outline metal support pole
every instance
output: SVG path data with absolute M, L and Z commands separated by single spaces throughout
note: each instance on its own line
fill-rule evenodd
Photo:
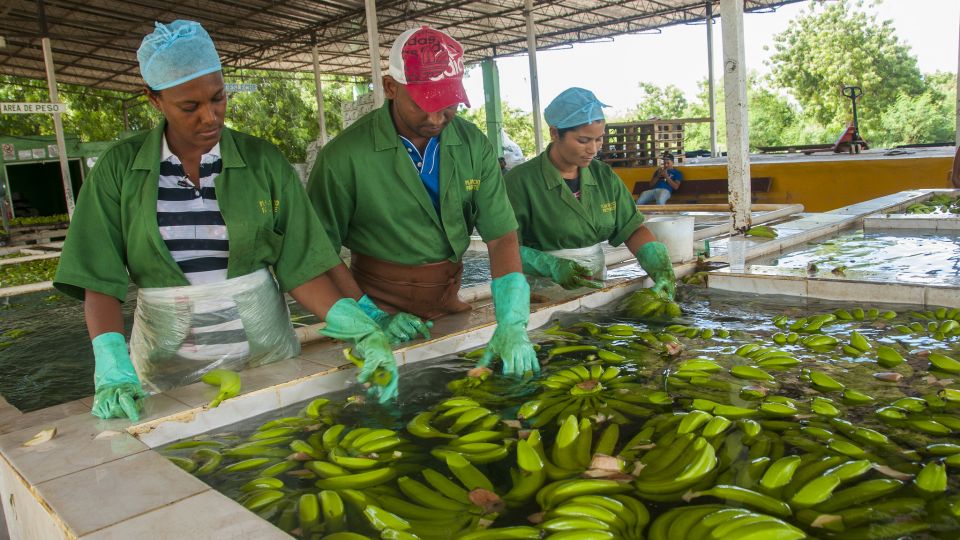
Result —
M 321 148 L 327 141 L 327 133 L 325 123 L 324 98 L 319 63 L 319 56 L 318 47 L 314 46 L 312 49 L 313 69 L 314 71 L 316 100 L 318 109 L 319 136 Z
M 376 7 L 375 0 L 365 0 L 365 7 L 368 43 L 371 60 L 372 83 L 374 96 L 374 105 L 379 108 L 384 102 L 384 96 L 382 82 L 380 50 Z
M 751 221 L 750 205 L 751 201 L 747 88 L 747 71 L 745 63 L 743 24 L 744 0 L 720 0 L 724 66 L 724 83 L 729 193 L 729 202 L 733 216 L 733 228 L 741 233 L 750 227 Z
M 503 143 L 501 132 L 503 125 L 503 121 L 498 68 L 495 59 L 489 58 L 481 61 L 484 88 L 487 137 L 493 146 L 498 157 L 503 156 Z
M 61 113 L 54 113 L 53 117 L 63 185 L 68 218 L 72 219 L 75 205 L 64 135 Z M 38 13 L 42 36 L 41 40 L 50 99 L 51 103 L 60 103 L 58 96 L 55 74 L 55 70 L 50 39 L 47 37 L 48 31 L 45 17 L 43 0 L 38 0 Z
M 958 59 L 957 82 L 957 92 L 956 101 L 957 105 L 956 110 L 956 132 L 955 137 L 957 146 L 960 146 L 960 40 L 958 40 Z
M 714 65 L 713 36 L 713 0 L 708 0 L 706 4 L 706 25 L 707 45 L 708 67 L 708 97 L 709 101 L 710 133 L 710 148 L 712 157 L 718 157 L 717 142 L 717 131 L 715 109 Z
M 532 108 L 536 153 L 539 155 L 543 150 L 543 138 L 539 95 L 537 62 L 536 57 L 536 30 L 533 15 L 533 0 L 525 0 L 525 7 L 527 39 L 530 78 L 532 101 Z

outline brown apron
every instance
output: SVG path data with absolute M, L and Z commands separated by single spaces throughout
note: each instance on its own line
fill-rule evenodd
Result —
M 445 315 L 471 310 L 471 306 L 460 299 L 458 293 L 460 288 L 463 269 L 463 261 L 455 263 L 448 261 L 418 265 L 407 265 L 395 263 L 356 253 L 351 253 L 351 271 L 359 287 L 382 309 L 390 313 L 401 311 L 413 314 L 424 319 L 434 319 Z

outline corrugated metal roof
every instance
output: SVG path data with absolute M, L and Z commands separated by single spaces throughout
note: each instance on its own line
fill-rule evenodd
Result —
M 55 59 L 58 82 L 137 93 L 142 86 L 135 53 L 143 36 L 150 32 L 155 20 L 166 22 L 180 18 L 200 21 L 216 41 L 228 74 L 231 69 L 266 69 L 288 71 L 312 71 L 312 45 L 318 45 L 322 73 L 370 76 L 363 0 L 98 0 L 44 0 L 44 12 Z M 421 23 L 444 29 L 464 44 L 468 62 L 526 52 L 524 0 L 455 1 L 423 0 L 381 0 L 377 2 L 381 60 L 385 63 L 393 40 L 406 29 Z M 533 2 L 539 48 L 551 48 L 705 20 L 706 4 L 703 0 L 541 0 Z M 0 52 L 0 74 L 45 79 L 38 3 L 34 0 L 7 0 L 0 10 L 0 34 L 8 43 Z M 765 10 L 801 0 L 745 0 L 746 11 Z

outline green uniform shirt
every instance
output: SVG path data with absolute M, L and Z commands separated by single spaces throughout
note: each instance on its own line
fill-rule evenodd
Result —
M 472 123 L 455 116 L 440 134 L 439 179 L 440 213 L 436 211 L 414 165 L 395 128 L 388 103 L 363 117 L 323 147 L 311 172 L 308 193 L 334 247 L 346 246 L 357 253 L 400 264 L 415 265 L 438 262 L 443 260 L 458 261 L 469 245 L 469 237 L 474 227 L 485 241 L 496 239 L 517 228 L 492 146 Z
M 120 141 L 105 152 L 84 182 L 63 250 L 54 284 L 60 291 L 82 300 L 85 288 L 124 300 L 130 278 L 140 288 L 188 286 L 188 282 L 161 238 L 157 220 L 157 205 L 163 129 L 163 124 L 151 131 Z M 341 261 L 327 241 L 322 227 L 306 197 L 296 172 L 275 147 L 263 140 L 224 128 L 220 142 L 223 171 L 215 180 L 217 201 L 226 225 L 229 239 L 228 278 L 238 277 L 271 266 L 282 290 L 290 290 L 325 272 Z
M 509 171 L 505 178 L 508 193 L 518 222 L 521 245 L 544 251 L 581 248 L 591 246 L 606 240 L 613 246 L 621 245 L 643 224 L 643 215 L 638 212 L 631 194 L 609 165 L 594 159 L 588 168 L 580 168 L 580 201 L 575 197 L 548 156 L 549 147 L 543 153 Z

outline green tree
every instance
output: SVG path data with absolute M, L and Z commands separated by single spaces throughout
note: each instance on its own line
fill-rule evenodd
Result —
M 503 127 L 510 138 L 519 145 L 524 155 L 528 158 L 535 156 L 536 152 L 532 113 L 526 113 L 522 109 L 510 107 L 507 102 L 503 102 L 502 107 L 504 123 Z M 463 118 L 474 123 L 486 134 L 486 119 L 485 106 L 469 109 L 460 113 Z M 548 137 L 545 131 L 544 138 Z
M 788 29 L 774 37 L 774 54 L 770 57 L 771 79 L 775 86 L 789 91 L 803 109 L 804 116 L 820 124 L 838 129 L 851 118 L 850 101 L 841 94 L 842 87 L 849 85 L 860 86 L 865 94 L 858 105 L 862 133 L 869 140 L 870 131 L 880 128 L 882 112 L 894 105 L 901 95 L 915 97 L 923 93 L 923 80 L 916 61 L 908 46 L 897 38 L 891 20 L 879 21 L 875 15 L 869 15 L 858 9 L 863 7 L 863 1 L 840 0 L 827 4 L 814 2 L 804 14 L 792 21 Z
M 683 117 L 688 106 L 687 98 L 679 88 L 673 85 L 667 85 L 662 87 L 646 82 L 639 83 L 640 91 L 640 100 L 631 114 L 634 121 L 643 121 L 653 118 L 674 119 Z
M 794 139 L 798 131 L 800 116 L 796 106 L 790 103 L 782 94 L 768 87 L 760 76 L 751 73 L 748 79 L 748 111 L 751 149 L 755 150 L 759 147 L 798 144 Z M 688 124 L 685 133 L 685 148 L 689 150 L 710 149 L 709 122 Z M 687 117 L 709 117 L 708 82 L 704 79 L 699 82 L 699 89 L 696 99 L 690 103 L 683 115 Z M 718 93 L 715 105 L 716 115 L 718 148 L 724 148 L 726 143 L 725 114 L 722 96 Z
M 258 83 L 258 92 L 232 94 L 228 102 L 227 126 L 267 139 L 277 145 L 290 161 L 299 162 L 305 160 L 307 145 L 318 137 L 319 127 L 316 121 L 315 83 L 311 77 L 264 71 L 246 71 L 241 74 L 227 74 L 228 81 L 239 80 Z M 116 140 L 124 130 L 123 105 L 127 101 L 127 119 L 130 130 L 150 129 L 162 120 L 161 116 L 143 97 L 119 92 L 96 90 L 70 85 L 58 85 L 60 99 L 69 106 L 63 117 L 65 132 L 79 136 L 82 141 Z M 352 98 L 352 83 L 343 77 L 324 82 L 326 128 L 329 136 L 335 136 L 342 128 L 341 105 Z M 0 101 L 44 102 L 50 100 L 44 81 L 0 75 Z M 0 115 L 0 134 L 15 136 L 52 135 L 54 130 L 52 118 L 48 115 Z
M 70 134 L 75 134 L 85 141 L 116 139 L 123 130 L 123 101 L 132 96 L 119 92 L 87 89 L 81 86 L 58 84 L 58 96 L 68 107 L 68 112 L 63 115 L 64 131 Z M 0 101 L 48 102 L 49 96 L 46 84 L 42 81 L 10 76 L 0 76 Z M 26 115 L 0 115 L 0 134 L 18 136 L 52 135 L 54 131 L 53 122 L 51 115 L 30 114 Z M 155 124 L 160 115 L 148 107 L 139 106 L 128 109 L 129 129 L 143 129 Z

